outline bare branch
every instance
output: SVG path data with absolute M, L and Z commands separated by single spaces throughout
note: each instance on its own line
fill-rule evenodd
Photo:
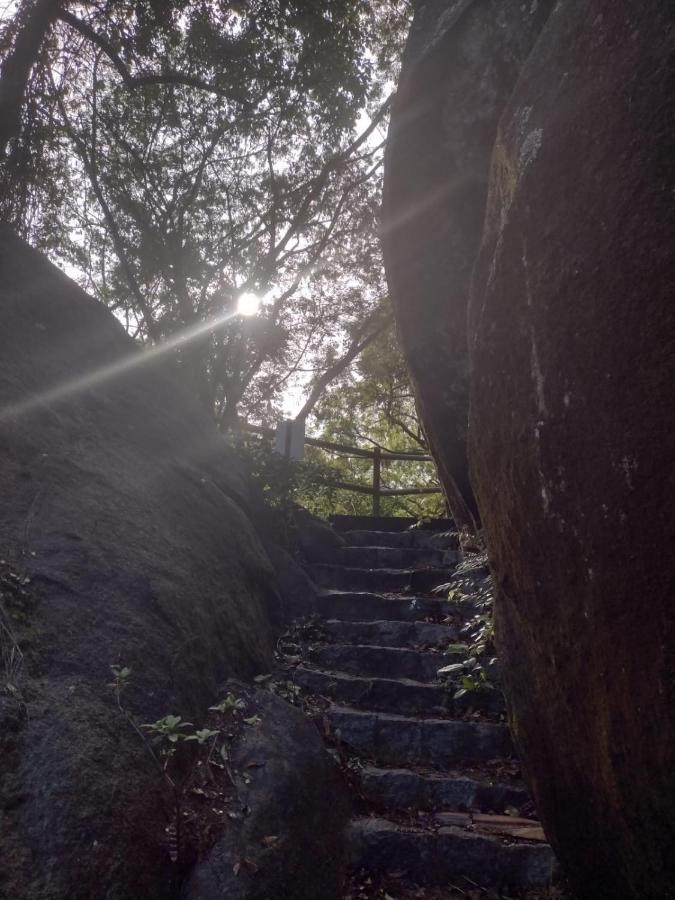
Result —
M 107 38 L 96 31 L 87 23 L 65 10 L 58 12 L 58 18 L 101 49 L 114 66 L 127 88 L 134 89 L 149 85 L 172 85 L 190 87 L 217 95 L 235 102 L 248 110 L 253 109 L 250 99 L 244 91 L 234 91 L 206 81 L 198 77 L 175 71 L 166 71 L 159 73 L 144 73 L 133 75 L 117 53 L 113 45 Z

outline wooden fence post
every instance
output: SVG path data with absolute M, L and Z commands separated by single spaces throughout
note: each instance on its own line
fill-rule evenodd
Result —
M 381 478 L 381 448 L 376 446 L 373 453 L 373 498 L 372 513 L 374 517 L 380 516 L 380 500 Z

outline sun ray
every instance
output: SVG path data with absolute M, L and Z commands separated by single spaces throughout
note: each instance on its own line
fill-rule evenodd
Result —
M 224 325 L 241 314 L 238 309 L 228 311 L 184 330 L 164 341 L 148 349 L 137 349 L 116 361 L 65 381 L 51 388 L 30 396 L 20 402 L 8 405 L 0 410 L 0 423 L 8 421 L 27 414 L 43 406 L 48 406 L 76 395 L 125 374 L 134 369 L 149 363 L 206 333 Z

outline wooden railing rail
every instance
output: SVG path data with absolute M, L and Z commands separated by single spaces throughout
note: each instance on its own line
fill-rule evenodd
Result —
M 384 450 L 376 446 L 372 450 L 345 445 L 306 436 L 304 440 L 305 444 L 349 457 L 367 458 L 373 460 L 373 471 L 372 486 L 347 482 L 337 481 L 329 483 L 333 487 L 373 496 L 372 516 L 380 516 L 381 497 L 391 496 L 426 495 L 442 492 L 440 487 L 382 488 L 381 483 L 381 466 L 383 461 L 401 461 L 432 462 L 432 457 L 426 454 L 395 452 Z M 242 422 L 242 430 L 261 435 L 274 440 L 275 430 Z

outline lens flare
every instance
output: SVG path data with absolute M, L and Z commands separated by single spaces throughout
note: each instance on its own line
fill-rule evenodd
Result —
M 69 398 L 122 375 L 180 347 L 199 337 L 224 325 L 238 314 L 232 311 L 228 311 L 184 330 L 151 348 L 135 350 L 111 364 L 105 365 L 63 382 L 36 394 L 32 394 L 23 400 L 0 409 L 0 424 L 35 410 Z
M 238 297 L 237 308 L 238 315 L 247 316 L 253 316 L 259 311 L 261 303 L 261 298 L 256 294 L 252 292 L 245 292 Z

